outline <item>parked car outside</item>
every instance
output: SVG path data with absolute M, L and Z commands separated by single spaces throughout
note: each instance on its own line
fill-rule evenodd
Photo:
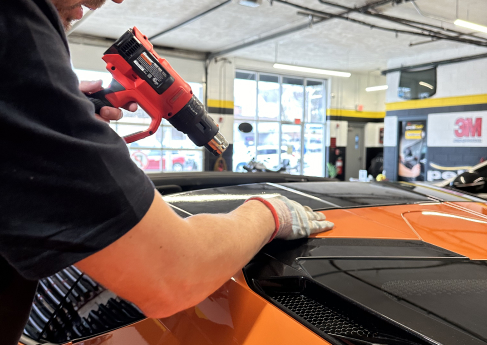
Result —
M 174 171 L 172 172 L 193 171 L 197 170 L 197 164 L 194 158 L 194 154 L 189 154 L 185 155 L 181 154 L 181 151 L 172 151 L 150 150 L 139 149 L 137 150 L 131 150 L 131 158 L 141 169 L 147 172 Z M 166 155 L 170 152 L 172 165 L 166 167 Z

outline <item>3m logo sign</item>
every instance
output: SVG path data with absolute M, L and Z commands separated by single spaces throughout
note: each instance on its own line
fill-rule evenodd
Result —
M 458 118 L 455 123 L 456 127 L 454 133 L 457 138 L 461 138 L 478 137 L 478 138 L 482 137 L 482 118 L 480 117 L 478 118 Z

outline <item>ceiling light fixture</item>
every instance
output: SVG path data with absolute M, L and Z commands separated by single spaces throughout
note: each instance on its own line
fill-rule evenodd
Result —
M 251 7 L 257 7 L 261 5 L 262 4 L 262 0 L 239 0 L 239 4 L 244 6 Z
M 382 85 L 378 86 L 368 87 L 364 90 L 366 90 L 366 92 L 372 92 L 377 91 L 386 90 L 388 89 L 388 85 Z
M 272 66 L 277 69 L 281 69 L 301 72 L 318 74 L 334 76 L 341 77 L 345 77 L 347 78 L 351 76 L 351 73 L 320 69 L 304 67 L 292 65 L 288 65 L 276 63 Z
M 434 86 L 428 83 L 421 81 L 420 80 L 419 85 L 432 89 L 434 89 Z
M 477 24 L 462 20 L 458 19 L 454 22 L 455 25 L 471 29 L 477 31 L 487 33 L 487 27 Z

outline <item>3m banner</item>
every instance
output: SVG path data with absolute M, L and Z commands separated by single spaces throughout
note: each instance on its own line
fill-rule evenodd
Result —
M 428 147 L 487 147 L 487 111 L 474 111 L 470 112 L 441 113 L 428 115 L 428 126 L 427 143 Z

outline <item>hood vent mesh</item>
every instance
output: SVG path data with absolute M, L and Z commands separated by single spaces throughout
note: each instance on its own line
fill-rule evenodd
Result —
M 339 294 L 304 277 L 274 278 L 262 280 L 253 280 L 257 292 L 284 311 L 332 344 L 337 345 L 381 344 L 388 345 L 415 345 L 438 344 L 430 339 L 383 318 L 362 306 L 351 301 Z

